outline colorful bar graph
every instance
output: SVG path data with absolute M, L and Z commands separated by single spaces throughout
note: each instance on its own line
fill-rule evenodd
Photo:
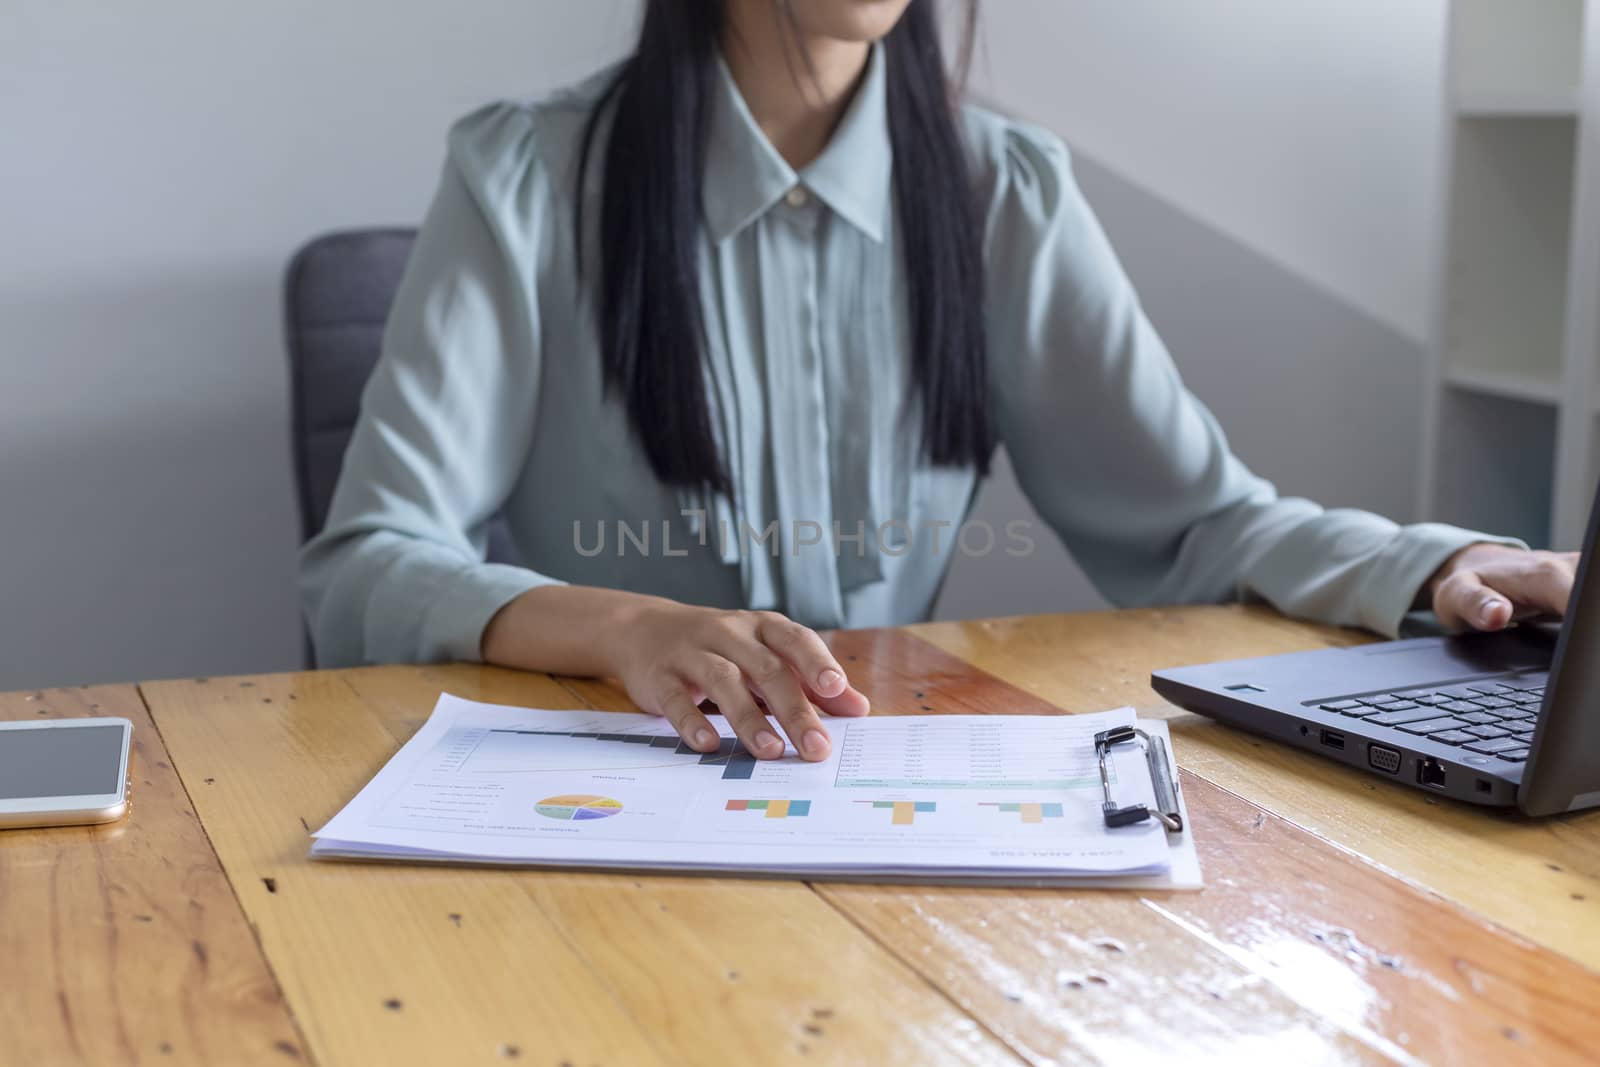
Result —
M 876 809 L 888 809 L 892 811 L 891 825 L 913 825 L 916 813 L 930 813 L 937 810 L 936 802 L 930 801 L 855 801 L 860 804 L 867 804 Z
M 980 806 L 993 807 L 1003 813 L 1017 813 L 1023 823 L 1039 823 L 1046 819 L 1063 818 L 1063 805 L 1059 802 L 982 802 Z
M 774 819 L 808 816 L 811 803 L 810 799 L 800 800 L 778 799 L 729 799 L 725 805 L 725 811 L 763 811 L 765 818 Z

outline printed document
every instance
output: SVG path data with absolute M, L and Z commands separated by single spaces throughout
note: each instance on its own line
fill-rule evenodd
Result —
M 800 877 L 904 877 L 1038 882 L 1155 876 L 1149 884 L 1169 884 L 1174 862 L 1185 868 L 1183 883 L 1199 882 L 1187 833 L 1175 844 L 1156 820 L 1111 830 L 1105 827 L 1094 733 L 1135 722 L 1132 709 L 1064 716 L 921 716 L 823 720 L 834 741 L 829 759 L 808 764 L 791 749 L 779 760 L 761 761 L 748 754 L 721 716 L 709 716 L 724 737 L 719 750 L 703 754 L 682 743 L 665 720 L 649 715 L 529 709 L 481 704 L 443 694 L 427 723 L 347 806 L 316 834 L 312 855 L 583 868 L 776 874 Z M 1112 748 L 1107 767 L 1117 804 L 1154 803 L 1148 767 L 1138 745 Z M 1140 726 L 1165 738 L 1164 723 Z

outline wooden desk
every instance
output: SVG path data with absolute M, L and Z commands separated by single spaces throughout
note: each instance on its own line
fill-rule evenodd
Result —
M 1128 703 L 1170 717 L 1208 885 L 1201 893 L 981 890 L 309 863 L 307 833 L 342 806 L 424 720 L 439 692 L 531 706 L 629 708 L 610 686 L 468 666 L 406 666 L 0 695 L 0 717 L 121 713 L 136 721 L 135 811 L 121 826 L 0 834 L 0 1063 L 638 1064 L 701 1063 L 1147 1063 L 1164 1054 L 1248 1062 L 1594 1063 L 1600 1035 L 1600 814 L 1539 823 L 1453 806 L 1233 733 L 1161 704 L 1146 684 L 1151 668 L 1362 640 L 1357 634 L 1291 623 L 1256 608 L 1201 608 L 986 621 L 835 634 L 831 641 L 880 713 L 1085 711 Z

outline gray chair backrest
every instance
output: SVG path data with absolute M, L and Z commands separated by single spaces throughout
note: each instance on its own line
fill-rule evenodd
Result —
M 390 228 L 348 231 L 318 237 L 301 248 L 289 262 L 285 279 L 286 337 L 290 369 L 293 455 L 302 540 L 308 540 L 323 527 L 359 410 L 362 390 L 380 355 L 383 330 L 415 238 L 415 229 Z M 496 516 L 489 529 L 488 559 L 515 564 L 515 553 L 503 520 Z

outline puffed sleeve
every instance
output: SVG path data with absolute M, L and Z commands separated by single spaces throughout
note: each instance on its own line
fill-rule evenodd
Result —
M 325 527 L 301 552 L 299 585 L 321 665 L 480 659 L 481 633 L 494 613 L 522 592 L 555 579 L 522 568 L 485 562 L 487 520 L 501 507 L 526 456 L 532 434 L 540 364 L 540 330 L 530 282 L 549 203 L 549 180 L 537 157 L 532 116 L 512 105 L 496 105 L 466 117 L 452 131 L 444 174 L 413 250 L 384 334 L 382 354 L 366 389 Z
M 1285 498 L 1236 457 L 1211 413 L 1187 390 L 1097 221 L 1075 183 L 1067 150 L 1057 137 L 1025 124 L 1006 122 L 989 135 L 992 166 L 985 204 L 987 289 L 994 417 L 1026 495 L 1107 598 L 1122 606 L 1260 599 L 1292 615 L 1394 635 L 1426 579 L 1455 551 L 1477 540 L 1517 543 L 1441 524 L 1401 525 L 1363 510 L 1324 508 L 1306 499 Z

